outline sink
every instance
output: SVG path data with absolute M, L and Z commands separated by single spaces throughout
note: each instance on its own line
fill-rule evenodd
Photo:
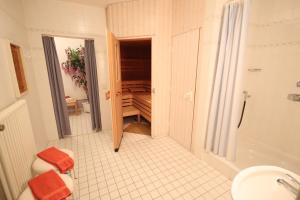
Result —
M 279 167 L 271 166 L 254 166 L 256 167 L 251 167 L 243 170 L 234 178 L 231 191 L 232 193 L 233 200 L 295 200 L 296 196 L 294 193 L 289 190 L 282 184 L 277 181 L 279 179 L 283 179 L 296 188 L 298 188 L 298 186 L 295 182 L 291 181 L 288 175 L 292 176 L 294 178 L 300 183 L 300 176 L 288 170 Z

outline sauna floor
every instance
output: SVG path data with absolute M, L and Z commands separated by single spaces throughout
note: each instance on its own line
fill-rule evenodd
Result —
M 141 117 L 141 121 L 139 124 L 136 120 L 136 117 L 126 117 L 125 119 L 124 117 L 124 122 L 123 131 L 128 133 L 132 133 L 146 135 L 151 136 L 151 124 L 142 118 Z
M 78 179 L 75 179 L 74 200 L 170 200 L 232 200 L 230 193 L 231 182 L 220 173 L 177 144 L 174 140 L 169 137 L 153 138 L 145 135 L 125 133 L 123 139 L 121 147 L 118 153 L 113 152 L 112 144 L 111 131 L 90 134 L 80 135 L 51 142 L 49 145 L 54 145 L 58 147 L 71 149 L 75 155 L 75 173 Z
M 129 124 L 128 124 L 126 128 L 125 127 L 124 132 L 139 134 L 147 135 L 151 136 L 151 126 L 149 124 L 134 122 Z

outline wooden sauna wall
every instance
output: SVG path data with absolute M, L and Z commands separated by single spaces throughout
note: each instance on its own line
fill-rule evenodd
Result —
M 151 40 L 141 40 L 139 41 L 121 41 L 120 43 L 121 57 L 121 65 L 122 81 L 143 80 L 151 80 Z
M 169 135 L 169 116 L 170 94 L 171 66 L 171 44 L 172 22 L 172 4 L 173 0 L 133 0 L 131 1 L 127 1 L 115 3 L 107 6 L 107 21 L 108 29 L 112 32 L 119 38 L 140 38 L 151 37 L 152 39 L 152 88 L 155 89 L 155 93 L 152 93 L 152 118 L 151 125 L 152 137 L 159 137 Z

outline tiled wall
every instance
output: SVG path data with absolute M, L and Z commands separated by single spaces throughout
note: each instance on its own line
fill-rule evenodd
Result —
M 251 98 L 249 98 L 245 114 L 244 122 L 238 134 L 238 152 L 236 164 L 242 168 L 253 165 L 262 164 L 270 164 L 284 167 L 300 173 L 300 135 L 298 134 L 300 129 L 299 119 L 300 117 L 299 102 L 292 102 L 287 99 L 288 93 L 300 93 L 300 88 L 296 88 L 296 82 L 300 80 L 300 15 L 300 2 L 296 0 L 266 0 L 262 1 L 258 0 L 252 0 L 250 17 L 250 21 L 245 64 L 245 90 L 249 91 Z M 258 68 L 263 71 L 258 72 L 248 72 L 248 68 Z
M 43 104 L 41 118 L 47 126 L 46 132 L 49 140 L 53 140 L 58 138 L 57 130 L 56 126 L 48 78 L 41 37 L 44 34 L 68 36 L 75 37 L 77 36 L 95 39 L 95 43 L 97 63 L 97 69 L 99 81 L 100 97 L 100 105 L 103 129 L 111 129 L 110 107 L 109 102 L 105 100 L 105 92 L 109 89 L 107 74 L 108 76 L 106 48 L 106 22 L 105 9 L 91 6 L 85 6 L 80 4 L 54 0 L 49 1 L 37 0 L 25 0 L 23 1 L 25 12 L 26 24 L 32 56 L 33 64 L 33 69 L 32 73 L 34 73 L 39 93 L 38 98 Z
M 229 176 L 235 175 L 236 170 L 254 165 L 265 164 L 281 166 L 292 170 L 299 173 L 300 165 L 299 159 L 300 147 L 298 143 L 299 139 L 299 104 L 287 100 L 288 93 L 300 93 L 300 89 L 296 87 L 296 83 L 299 79 L 300 70 L 299 65 L 300 17 L 299 15 L 300 5 L 299 1 L 295 0 L 282 1 L 278 0 L 274 1 L 268 0 L 261 1 L 257 0 L 252 0 L 250 11 L 250 21 L 244 67 L 245 74 L 244 83 L 244 89 L 250 92 L 251 97 L 248 101 L 244 120 L 238 135 L 237 162 L 229 162 L 215 157 L 209 154 L 203 152 L 213 73 L 222 8 L 226 1 L 222 0 L 215 0 L 213 1 L 205 1 L 203 25 L 201 29 L 200 49 L 197 82 L 197 87 L 194 123 L 192 142 L 192 150 L 195 154 L 208 162 Z M 262 72 L 249 73 L 247 68 L 261 68 Z
M 35 78 L 33 74 L 33 70 L 32 61 L 30 54 L 30 49 L 29 44 L 27 39 L 27 35 L 24 18 L 24 14 L 21 0 L 10 0 L 8 1 L 0 1 L 0 22 L 1 26 L 0 33 L 0 38 L 20 46 L 23 56 L 23 63 L 27 82 L 28 86 L 28 91 L 22 98 L 27 100 L 30 112 L 31 119 L 33 126 L 35 137 L 36 143 L 38 148 L 42 148 L 48 143 L 45 133 L 44 123 L 40 120 L 41 112 L 40 101 L 36 98 L 38 95 L 38 91 L 36 85 Z M 12 80 L 8 72 L 9 72 L 7 63 L 3 64 L 9 57 L 0 57 L 1 63 L 0 69 L 2 70 L 0 74 L 1 85 L 0 88 L 1 93 L 0 100 L 0 110 L 16 101 L 17 99 L 14 93 L 12 84 Z M 1 56 L 6 55 L 10 56 L 9 53 L 11 52 L 1 52 Z

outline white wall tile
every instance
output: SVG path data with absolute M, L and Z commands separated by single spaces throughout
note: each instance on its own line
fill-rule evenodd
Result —
M 41 114 L 40 103 L 37 98 L 38 94 L 35 78 L 33 73 L 33 69 L 30 49 L 27 36 L 24 17 L 24 12 L 21 0 L 13 0 L 9 1 L 1 0 L 0 3 L 0 22 L 2 26 L 0 30 L 0 38 L 7 40 L 10 42 L 20 46 L 23 54 L 23 62 L 28 88 L 28 93 L 21 98 L 26 99 L 29 109 L 29 113 L 33 124 L 33 128 L 35 135 L 36 144 L 39 149 L 45 147 L 48 140 L 45 133 L 45 128 L 43 123 L 40 119 Z M 0 98 L 0 109 L 1 109 L 14 102 L 17 100 L 14 94 L 12 85 L 12 81 L 9 74 L 5 73 L 5 69 L 10 66 L 2 64 L 0 68 L 3 68 L 3 73 L 0 74 L 6 77 L 1 78 L 1 84 L 6 89 L 1 91 L 3 94 Z M 11 56 L 10 52 L 6 52 L 7 56 Z M 0 61 L 5 61 L 8 57 L 4 58 Z M 2 52 L 1 55 L 5 55 Z
M 42 113 L 42 118 L 47 126 L 47 136 L 49 140 L 57 139 L 58 137 L 49 85 L 41 37 L 42 34 L 56 35 L 93 38 L 95 39 L 95 44 L 97 63 L 97 67 L 100 98 L 100 106 L 102 118 L 102 123 L 103 129 L 111 129 L 110 103 L 105 100 L 105 93 L 108 89 L 108 81 L 107 77 L 108 73 L 107 69 L 106 38 L 106 22 L 105 9 L 103 8 L 87 6 L 75 3 L 65 2 L 54 0 L 47 1 L 39 0 L 24 0 L 23 2 L 25 11 L 26 23 L 29 39 L 30 46 L 33 54 L 33 63 L 35 78 L 38 83 L 39 98 L 40 102 L 43 102 Z

